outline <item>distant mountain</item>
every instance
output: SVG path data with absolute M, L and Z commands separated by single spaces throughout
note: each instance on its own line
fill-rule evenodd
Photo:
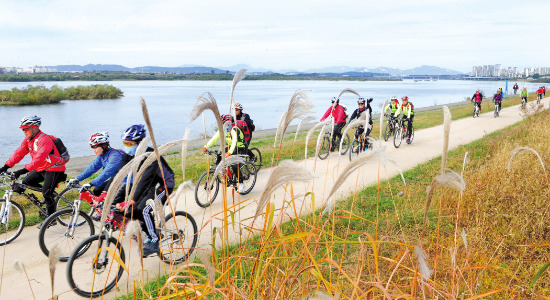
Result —
M 201 73 L 201 74 L 208 73 L 221 74 L 232 73 L 229 71 L 211 67 L 198 66 L 180 67 L 169 67 L 147 66 L 132 68 L 125 67 L 121 65 L 88 64 L 83 66 L 79 65 L 68 65 L 48 66 L 55 68 L 60 72 L 121 72 L 144 73 L 169 73 L 186 74 Z
M 454 71 L 455 70 L 446 69 L 434 66 L 422 65 L 424 66 L 414 68 L 412 69 L 405 70 L 403 71 L 404 75 L 458 75 L 463 74 L 462 72 Z

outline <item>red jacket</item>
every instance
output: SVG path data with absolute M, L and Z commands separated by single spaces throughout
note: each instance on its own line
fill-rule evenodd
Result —
M 542 88 L 538 88 L 540 89 L 537 89 L 536 93 L 538 94 L 542 94 L 543 92 Z
M 332 106 L 327 110 L 321 119 L 321 121 L 325 120 L 332 112 L 332 116 L 334 119 L 336 124 L 337 123 L 344 123 L 346 122 L 345 117 L 345 115 L 343 107 L 339 105 L 337 105 L 337 106 L 333 108 Z
M 55 147 L 52 139 L 46 134 L 40 131 L 31 139 L 25 138 L 19 147 L 15 151 L 6 163 L 10 168 L 21 161 L 29 152 L 31 157 L 31 161 L 23 167 L 29 171 L 35 171 L 39 172 L 44 170 L 51 171 L 65 171 L 66 167 L 63 165 L 57 165 L 61 160 L 58 150 Z M 53 154 L 49 154 L 53 151 Z

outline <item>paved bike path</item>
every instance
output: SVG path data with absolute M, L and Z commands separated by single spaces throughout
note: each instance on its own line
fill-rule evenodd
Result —
M 47 299 L 51 296 L 48 260 L 41 252 L 38 245 L 38 229 L 33 226 L 24 228 L 21 236 L 9 245 L 0 248 L 3 258 L 2 267 L 3 275 L 0 299 L 33 299 L 25 275 L 13 269 L 12 264 L 16 259 L 21 259 L 26 265 L 26 270 L 36 299 Z M 404 143 L 396 150 L 391 139 L 383 143 L 386 147 L 385 155 L 396 162 L 403 171 L 407 170 L 441 155 L 443 144 L 443 127 L 441 125 L 430 128 L 416 131 L 414 141 L 411 145 Z M 518 105 L 502 109 L 500 117 L 494 119 L 492 111 L 483 113 L 479 118 L 474 119 L 470 117 L 452 122 L 451 127 L 449 150 L 481 138 L 487 134 L 504 128 L 521 120 Z M 326 198 L 339 174 L 349 162 L 348 156 L 339 156 L 332 152 L 327 160 L 309 158 L 298 163 L 314 171 L 318 177 L 309 184 L 293 183 L 294 194 L 303 196 L 308 192 L 315 193 L 315 208 L 319 208 L 326 202 Z M 177 201 L 178 210 L 184 210 L 192 214 L 200 228 L 204 226 L 199 239 L 199 247 L 207 248 L 211 241 L 212 227 L 223 228 L 220 216 L 212 217 L 224 209 L 220 191 L 216 200 L 209 208 L 203 209 L 197 206 L 194 200 L 193 192 L 187 192 Z M 357 190 L 398 174 L 397 169 L 391 165 L 379 168 L 379 160 L 373 159 L 349 177 L 335 194 L 335 199 L 342 199 Z M 227 189 L 229 205 L 247 199 L 239 212 L 234 215 L 242 226 L 249 226 L 255 213 L 257 205 L 271 173 L 271 168 L 264 167 L 260 172 L 255 187 L 251 193 L 245 196 L 233 195 L 232 189 Z M 132 280 L 142 277 L 139 272 L 141 268 L 135 245 L 130 250 L 128 238 L 123 240 L 130 276 L 126 272 L 118 286 L 105 296 L 107 300 L 133 290 Z M 55 293 L 59 295 L 59 299 L 73 299 L 79 297 L 69 289 L 66 278 L 66 263 L 59 262 L 55 275 Z M 276 221 L 295 215 L 294 211 L 288 208 L 288 204 L 283 204 L 290 199 L 285 189 L 279 187 L 271 198 L 277 210 L 275 217 Z M 164 273 L 168 266 L 163 263 L 156 257 L 144 258 L 145 267 L 148 271 L 149 278 L 153 279 L 156 274 Z M 231 241 L 238 242 L 249 234 L 237 224 L 234 231 L 231 225 L 229 233 Z M 310 200 L 303 202 L 303 197 L 295 197 L 299 213 L 303 213 L 312 209 Z M 256 220 L 255 228 L 261 228 L 263 220 Z M 264 156 L 264 164 L 269 164 L 270 158 Z M 295 153 L 296 157 L 302 159 L 304 153 Z M 543 102 L 548 108 L 548 97 Z M 219 235 L 215 245 L 220 245 Z M 283 214 L 280 210 L 284 206 Z

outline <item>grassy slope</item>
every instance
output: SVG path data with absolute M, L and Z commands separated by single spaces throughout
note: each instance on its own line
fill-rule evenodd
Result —
M 523 297 L 549 294 L 550 277 L 540 277 L 532 292 L 528 287 L 536 273 L 549 259 L 548 243 L 550 238 L 548 217 L 549 189 L 547 177 L 535 155 L 531 153 L 519 154 L 512 163 L 510 171 L 505 170 L 512 151 L 516 146 L 529 146 L 542 154 L 543 161 L 547 164 L 550 144 L 544 137 L 549 135 L 550 112 L 546 111 L 520 123 L 449 152 L 448 167 L 461 173 L 465 153 L 469 152 L 469 161 L 464 172 L 466 189 L 462 195 L 452 189 L 435 187 L 433 199 L 429 208 L 425 234 L 421 237 L 422 224 L 426 203 L 426 188 L 440 169 L 440 157 L 404 173 L 407 183 L 405 188 L 399 176 L 366 189 L 339 203 L 334 214 L 329 217 L 320 217 L 318 212 L 289 221 L 240 245 L 230 246 L 228 254 L 215 253 L 215 267 L 220 272 L 228 271 L 231 276 L 217 276 L 217 288 L 232 287 L 245 292 L 249 297 L 273 298 L 278 291 L 286 298 L 301 298 L 317 289 L 333 295 L 337 292 L 352 298 L 361 295 L 382 296 L 382 290 L 377 283 L 393 295 L 411 294 L 422 298 L 417 262 L 413 255 L 415 245 L 421 245 L 427 253 L 427 263 L 434 272 L 426 284 L 434 289 L 423 289 L 429 299 L 439 294 L 448 299 L 449 294 L 467 297 L 494 292 L 490 297 L 499 298 Z M 206 282 L 204 268 L 196 267 L 193 278 L 199 282 Z

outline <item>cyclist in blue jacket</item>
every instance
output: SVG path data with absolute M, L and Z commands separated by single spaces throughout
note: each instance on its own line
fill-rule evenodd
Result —
M 88 178 L 101 169 L 103 169 L 99 175 L 88 183 L 83 185 L 81 189 L 81 193 L 85 189 L 89 189 L 93 186 L 94 187 L 93 194 L 99 196 L 102 192 L 107 190 L 111 180 L 120 168 L 124 153 L 122 150 L 111 148 L 109 141 L 109 136 L 107 132 L 96 132 L 89 138 L 89 144 L 93 150 L 97 157 L 85 170 L 74 179 L 70 180 L 68 184 L 75 184 Z

